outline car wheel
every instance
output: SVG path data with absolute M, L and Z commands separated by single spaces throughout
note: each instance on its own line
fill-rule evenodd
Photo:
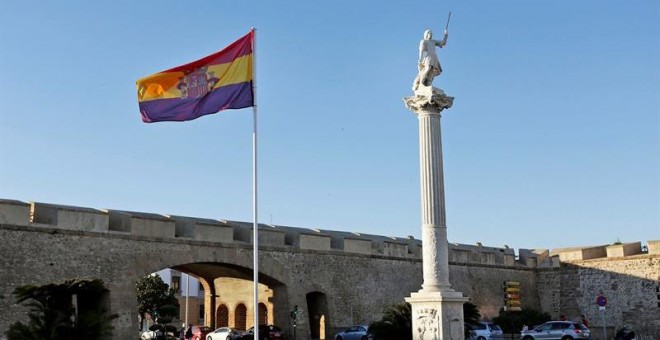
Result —
M 535 339 L 531 336 L 526 336 L 522 339 L 525 340 L 533 340 Z
M 562 340 L 573 340 L 573 337 L 569 336 L 566 336 L 561 339 Z
M 232 340 L 231 336 L 227 336 L 226 340 Z
M 338 340 L 342 340 L 344 339 L 340 336 L 339 336 L 335 339 Z
M 480 336 L 476 339 L 479 340 L 486 340 L 486 338 L 482 336 Z

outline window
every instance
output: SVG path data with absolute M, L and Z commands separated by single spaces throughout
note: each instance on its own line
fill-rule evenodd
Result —
M 172 282 L 171 289 L 172 289 L 178 294 L 182 293 L 181 292 L 181 277 L 179 276 L 173 276 L 172 278 Z

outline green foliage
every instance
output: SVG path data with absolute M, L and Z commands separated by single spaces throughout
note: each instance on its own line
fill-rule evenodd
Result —
M 136 282 L 136 292 L 138 304 L 138 312 L 141 316 L 147 313 L 154 315 L 178 316 L 179 304 L 175 296 L 176 292 L 172 289 L 163 281 L 159 275 L 155 274 L 144 277 Z
M 24 303 L 29 309 L 28 316 L 29 322 L 25 324 L 18 322 L 11 325 L 5 333 L 8 340 L 22 340 L 26 339 L 39 340 L 106 339 L 110 339 L 112 329 L 111 322 L 116 316 L 107 314 L 106 310 L 101 306 L 101 301 L 108 292 L 100 280 L 69 280 L 62 284 L 51 284 L 43 286 L 22 286 L 15 289 L 13 293 L 18 303 Z M 74 294 L 77 298 L 77 312 L 72 303 Z
M 382 319 L 372 323 L 369 327 L 369 333 L 374 335 L 374 338 L 378 340 L 412 340 L 412 320 L 411 305 L 406 302 L 387 307 L 384 311 Z M 466 322 L 478 322 L 481 316 L 479 310 L 476 305 L 468 302 L 463 305 L 463 309 L 464 317 Z
M 411 307 L 409 303 L 403 302 L 386 308 L 383 313 L 383 316 L 381 320 L 373 323 L 369 326 L 369 332 L 374 335 L 375 339 L 384 340 L 412 340 L 412 330 Z
M 466 323 L 475 324 L 479 322 L 481 319 L 481 315 L 479 310 L 477 306 L 469 302 L 467 302 L 463 305 L 464 321 Z
M 547 321 L 551 320 L 551 316 L 547 313 L 532 309 L 524 308 L 520 311 L 505 311 L 501 310 L 498 316 L 493 319 L 493 322 L 499 325 L 505 333 L 516 333 L 520 332 L 524 325 L 527 325 L 530 329 Z

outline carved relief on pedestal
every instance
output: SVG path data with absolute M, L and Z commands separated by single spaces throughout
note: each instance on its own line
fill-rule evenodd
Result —
M 415 323 L 417 327 L 417 340 L 439 340 L 439 316 L 436 309 L 432 308 L 423 308 L 416 310 L 416 321 Z

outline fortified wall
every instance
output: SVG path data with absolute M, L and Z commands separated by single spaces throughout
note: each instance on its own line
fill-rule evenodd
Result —
M 206 306 L 214 306 L 215 280 L 219 277 L 251 278 L 252 260 L 252 223 L 71 206 L 0 199 L 0 270 L 5 277 L 0 292 L 10 307 L 0 311 L 0 334 L 14 321 L 25 320 L 25 308 L 14 303 L 11 293 L 19 285 L 59 282 L 72 278 L 99 278 L 107 282 L 111 291 L 110 309 L 121 316 L 115 322 L 115 338 L 134 337 L 137 327 L 134 281 L 152 272 L 168 267 L 198 275 L 206 290 Z M 660 241 L 649 241 L 645 252 L 636 244 L 554 250 L 538 250 L 503 248 L 474 245 L 450 244 L 450 280 L 452 287 L 470 297 L 485 318 L 493 318 L 505 304 L 503 282 L 516 282 L 520 287 L 520 307 L 541 309 L 555 316 L 585 314 L 597 325 L 598 313 L 593 307 L 596 291 L 609 296 L 612 305 L 605 326 L 615 327 L 635 316 L 637 322 L 657 331 L 660 289 Z M 421 241 L 417 239 L 259 224 L 261 281 L 273 289 L 274 322 L 291 332 L 288 314 L 294 305 L 307 306 L 310 296 L 322 296 L 323 302 L 306 310 L 324 313 L 326 334 L 332 334 L 339 329 L 354 324 L 368 323 L 378 318 L 384 307 L 401 301 L 413 291 L 420 290 L 422 281 Z M 314 316 L 309 315 L 298 322 L 298 334 L 315 334 Z M 205 321 L 212 326 L 215 319 L 215 309 L 207 307 Z M 643 314 L 634 313 L 643 309 Z

